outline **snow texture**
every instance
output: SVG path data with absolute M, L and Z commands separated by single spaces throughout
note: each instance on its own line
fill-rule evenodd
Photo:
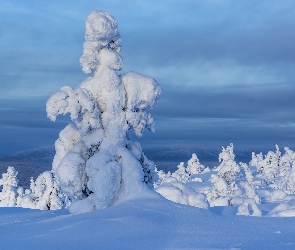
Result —
M 208 210 L 179 204 L 159 198 L 150 198 L 143 195 L 142 199 L 131 200 L 109 208 L 76 215 L 71 214 L 66 210 L 46 211 L 32 210 L 20 208 L 0 208 L 1 249 L 62 249 L 66 248 L 73 249 L 184 249 L 294 249 L 295 241 L 294 237 L 295 225 L 295 218 L 278 218 L 247 216 L 235 216 L 237 209 L 233 207 L 215 207 Z

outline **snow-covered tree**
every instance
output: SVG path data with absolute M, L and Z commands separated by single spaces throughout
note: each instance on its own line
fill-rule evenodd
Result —
M 255 186 L 255 181 L 254 183 L 253 176 L 251 170 L 247 164 L 246 163 L 242 163 L 241 161 L 240 165 L 243 170 L 244 170 L 245 176 L 246 179 L 249 184 L 253 187 Z
M 239 166 L 235 161 L 235 156 L 233 152 L 234 147 L 232 143 L 228 146 L 226 148 L 222 147 L 222 151 L 219 155 L 219 162 L 221 162 L 217 169 L 218 171 L 218 176 L 223 179 L 224 179 L 227 185 L 228 195 L 232 197 L 237 187 L 236 186 L 236 179 L 237 175 L 240 171 L 240 167 Z
M 18 181 L 17 176 L 18 172 L 11 166 L 7 167 L 7 172 L 2 174 L 2 178 L 0 180 L 0 186 L 2 186 L 2 192 L 0 192 L 0 206 L 3 207 L 12 207 L 16 206 L 17 202 L 18 192 Z
M 121 39 L 116 21 L 109 13 L 102 11 L 94 11 L 87 18 L 85 25 L 86 30 L 83 51 L 80 61 L 83 71 L 91 75 L 74 90 L 69 87 L 64 87 L 49 99 L 46 106 L 48 117 L 54 121 L 58 115 L 70 113 L 72 123 L 62 130 L 58 139 L 55 144 L 56 153 L 53 164 L 53 173 L 58 177 L 61 189 L 70 201 L 78 201 L 70 207 L 73 212 L 89 211 L 106 207 L 121 199 L 139 194 L 145 190 L 147 186 L 151 187 L 155 179 L 153 162 L 149 161 L 142 151 L 139 143 L 130 139 L 127 134 L 128 130 L 132 129 L 137 136 L 141 136 L 145 128 L 154 131 L 154 124 L 153 119 L 147 109 L 152 108 L 161 93 L 161 88 L 154 79 L 132 72 L 119 75 L 118 71 L 123 67 L 123 60 L 119 53 L 121 48 Z
M 217 175 L 213 174 L 212 173 L 210 180 L 211 184 L 211 188 L 209 192 L 207 194 L 207 199 L 210 204 L 210 206 L 227 206 L 229 205 L 228 188 L 227 182 L 224 179 Z
M 21 203 L 20 201 L 19 206 L 27 208 L 46 210 L 55 210 L 60 209 L 64 207 L 64 202 L 65 198 L 61 192 L 60 193 L 59 185 L 52 172 L 48 171 L 45 171 L 38 176 L 35 182 L 31 177 L 30 184 L 30 190 L 26 192 L 26 193 L 22 198 Z
M 260 198 L 255 191 L 255 190 L 252 185 L 248 182 L 245 182 L 243 181 L 239 183 L 239 186 L 243 189 L 243 193 L 242 197 L 244 197 L 249 198 L 254 200 L 256 204 L 260 203 Z
M 269 151 L 266 156 L 264 160 L 259 162 L 258 165 L 258 169 L 262 172 L 263 172 L 266 177 L 271 180 L 272 179 L 276 178 L 279 174 L 279 159 L 277 158 L 277 154 L 271 151 Z
M 177 167 L 178 169 L 174 172 L 173 172 L 171 176 L 176 180 L 183 183 L 187 183 L 189 180 L 189 175 L 186 170 L 184 163 L 185 162 L 180 162 L 180 163 Z
M 291 192 L 292 187 L 293 183 L 292 178 L 292 166 L 294 163 L 295 154 L 289 148 L 285 147 L 285 152 L 283 156 L 279 149 L 278 145 L 276 145 L 276 152 L 270 151 L 263 157 L 262 153 L 258 154 L 252 153 L 252 159 L 249 164 L 249 167 L 256 167 L 258 174 L 256 175 L 256 179 L 253 183 L 256 187 L 265 185 L 273 189 L 280 189 L 286 192 Z
M 213 171 L 218 171 L 217 176 L 216 174 L 212 174 L 210 179 L 211 183 L 211 190 L 207 194 L 207 198 L 210 203 L 210 206 L 221 206 L 219 205 L 225 206 L 230 204 L 230 200 L 234 197 L 235 193 L 239 188 L 236 182 L 237 175 L 240 171 L 240 167 L 235 161 L 235 156 L 233 151 L 234 147 L 232 143 L 226 148 L 222 147 L 222 151 L 219 155 L 219 159 L 220 165 Z
M 191 175 L 198 174 L 202 173 L 205 169 L 205 166 L 200 163 L 198 158 L 196 154 L 194 153 L 193 153 L 191 158 L 187 163 L 187 169 L 186 167 L 187 172 Z

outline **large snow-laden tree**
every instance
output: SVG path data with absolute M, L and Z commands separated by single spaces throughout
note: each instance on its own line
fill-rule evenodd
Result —
M 53 172 L 59 180 L 61 190 L 72 203 L 70 210 L 74 212 L 80 212 L 103 208 L 127 198 L 133 197 L 147 190 L 147 186 L 151 187 L 155 179 L 153 162 L 147 159 L 143 152 L 139 143 L 130 139 L 127 134 L 128 130 L 132 129 L 139 138 L 145 128 L 154 131 L 154 124 L 153 119 L 147 109 L 152 108 L 162 91 L 160 87 L 154 79 L 134 72 L 119 75 L 118 71 L 123 67 L 123 60 L 119 53 L 121 48 L 121 39 L 116 21 L 109 13 L 102 11 L 94 11 L 87 18 L 85 24 L 86 30 L 83 51 L 80 61 L 83 71 L 91 75 L 74 90 L 69 87 L 64 87 L 49 99 L 46 106 L 48 117 L 54 121 L 58 115 L 70 113 L 72 122 L 62 130 L 55 144 L 56 152 L 53 163 Z

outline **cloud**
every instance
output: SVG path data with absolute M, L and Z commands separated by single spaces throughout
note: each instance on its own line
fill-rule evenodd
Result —
M 295 106 L 295 101 L 293 97 L 295 90 L 295 86 L 294 82 L 278 83 L 268 84 L 256 84 L 256 86 L 240 85 L 229 85 L 212 88 L 203 86 L 198 88 L 191 89 L 178 89 L 174 88 L 168 89 L 164 92 L 162 97 L 156 105 L 155 112 L 158 116 L 164 117 L 181 118 L 228 118 L 251 119 L 271 121 L 273 123 L 294 122 L 295 117 L 291 107 Z
M 43 134 L 44 142 L 52 142 L 64 124 L 60 117 L 57 123 L 53 123 L 46 119 L 45 104 L 47 97 L 65 85 L 75 87 L 87 77 L 80 69 L 79 61 L 84 39 L 84 20 L 89 13 L 96 9 L 103 9 L 110 12 L 118 22 L 123 41 L 122 55 L 125 62 L 122 72 L 136 71 L 155 78 L 163 87 L 164 92 L 152 113 L 155 118 L 157 130 L 155 135 L 146 132 L 142 140 L 204 140 L 213 141 L 218 140 L 226 143 L 230 140 L 254 140 L 258 141 L 275 140 L 293 140 L 295 122 L 292 110 L 294 106 L 295 60 L 295 34 L 293 30 L 295 19 L 294 15 L 295 7 L 294 1 L 287 0 L 283 2 L 278 0 L 262 1 L 199 0 L 130 1 L 101 0 L 54 1 L 40 0 L 37 5 L 34 0 L 20 1 L 3 0 L 0 4 L 0 82 L 2 95 L 18 98 L 11 102 L 0 100 L 0 127 L 5 133 L 5 139 L 9 140 L 7 133 L 16 130 L 18 135 L 25 133 L 26 140 L 35 133 Z M 41 131 L 51 130 L 49 137 Z M 35 96 L 43 96 L 40 100 Z

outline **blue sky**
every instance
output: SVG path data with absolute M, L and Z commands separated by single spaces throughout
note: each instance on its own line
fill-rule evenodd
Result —
M 152 112 L 156 123 L 156 133 L 152 134 L 147 131 L 140 140 L 144 146 L 161 145 L 191 145 L 211 147 L 225 146 L 232 142 L 239 147 L 265 147 L 273 149 L 276 142 L 281 146 L 294 146 L 295 132 L 295 69 L 295 2 L 272 0 L 267 1 L 211 0 L 198 1 L 194 0 L 132 1 L 67 0 L 61 1 L 1 0 L 0 8 L 0 155 L 47 145 L 53 145 L 58 136 L 58 132 L 70 121 L 65 118 L 60 118 L 54 123 L 46 118 L 45 104 L 48 97 L 66 85 L 75 87 L 87 77 L 82 71 L 79 64 L 84 38 L 84 21 L 89 13 L 94 10 L 104 10 L 110 12 L 117 20 L 122 39 L 124 66 L 122 72 L 135 71 L 155 78 L 163 87 L 163 94 Z

